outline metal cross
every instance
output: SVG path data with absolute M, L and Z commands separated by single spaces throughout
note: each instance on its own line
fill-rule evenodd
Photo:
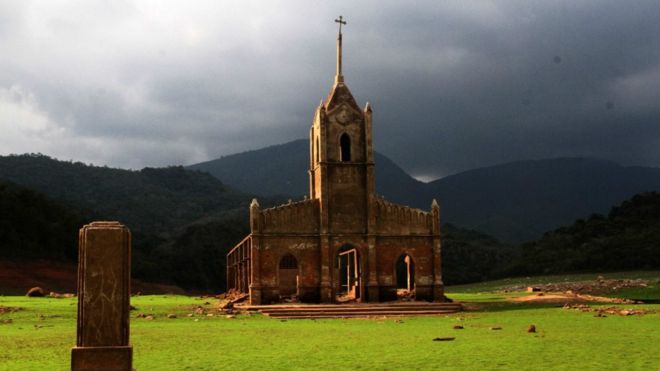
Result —
M 342 19 L 344 18 L 340 15 L 338 19 L 335 19 L 335 22 L 338 23 L 339 23 L 339 33 L 341 33 L 341 30 L 342 24 L 345 25 L 348 23 Z

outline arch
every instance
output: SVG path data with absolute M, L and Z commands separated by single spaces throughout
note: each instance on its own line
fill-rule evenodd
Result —
M 294 255 L 287 253 L 280 258 L 278 272 L 279 280 L 279 290 L 280 296 L 290 296 L 297 295 L 299 283 L 298 262 Z
M 413 258 L 410 254 L 404 252 L 399 256 L 395 262 L 394 267 L 396 280 L 397 296 L 410 297 L 414 297 L 415 285 L 415 264 Z
M 351 160 L 351 141 L 350 137 L 347 133 L 343 133 L 340 138 L 340 158 L 341 162 L 350 162 Z
M 357 248 L 349 244 L 344 244 L 336 251 L 335 268 L 336 300 L 340 302 L 360 300 L 362 287 L 361 268 L 360 256 Z

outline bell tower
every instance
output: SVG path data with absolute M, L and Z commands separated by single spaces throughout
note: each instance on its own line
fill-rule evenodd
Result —
M 336 21 L 339 25 L 337 40 L 337 52 L 336 73 L 333 85 L 328 95 L 316 109 L 310 133 L 310 168 L 309 172 L 310 198 L 320 200 L 320 225 L 321 233 L 367 233 L 372 227 L 369 222 L 373 213 L 371 201 L 375 194 L 373 149 L 372 142 L 372 111 L 369 103 L 361 110 L 344 81 L 342 70 L 342 26 L 347 24 L 341 15 Z

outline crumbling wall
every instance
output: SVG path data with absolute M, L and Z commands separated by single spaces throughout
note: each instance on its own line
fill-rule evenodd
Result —
M 376 199 L 376 216 L 377 234 L 394 235 L 431 235 L 433 226 L 432 221 L 432 214 L 422 210 L 396 204 L 380 199 Z
M 317 199 L 310 199 L 281 205 L 273 208 L 265 209 L 260 212 L 261 226 L 261 233 L 267 234 L 270 233 L 286 233 L 305 234 L 318 233 L 319 229 L 319 204 Z

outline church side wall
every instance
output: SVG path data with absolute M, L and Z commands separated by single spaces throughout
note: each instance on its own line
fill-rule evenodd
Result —
M 385 301 L 396 300 L 396 276 L 395 265 L 398 258 L 403 254 L 407 254 L 413 259 L 415 274 L 415 283 L 416 299 L 433 301 L 433 292 L 432 288 L 433 280 L 433 237 L 400 236 L 396 237 L 377 237 L 376 243 L 377 263 L 377 272 L 379 287 L 380 301 Z
M 298 296 L 302 302 L 319 302 L 320 268 L 320 252 L 318 236 L 308 236 L 276 235 L 274 236 L 261 236 L 262 245 L 260 251 L 261 287 L 262 304 L 277 303 L 280 298 L 280 262 L 285 255 L 290 254 L 296 257 L 298 273 Z

